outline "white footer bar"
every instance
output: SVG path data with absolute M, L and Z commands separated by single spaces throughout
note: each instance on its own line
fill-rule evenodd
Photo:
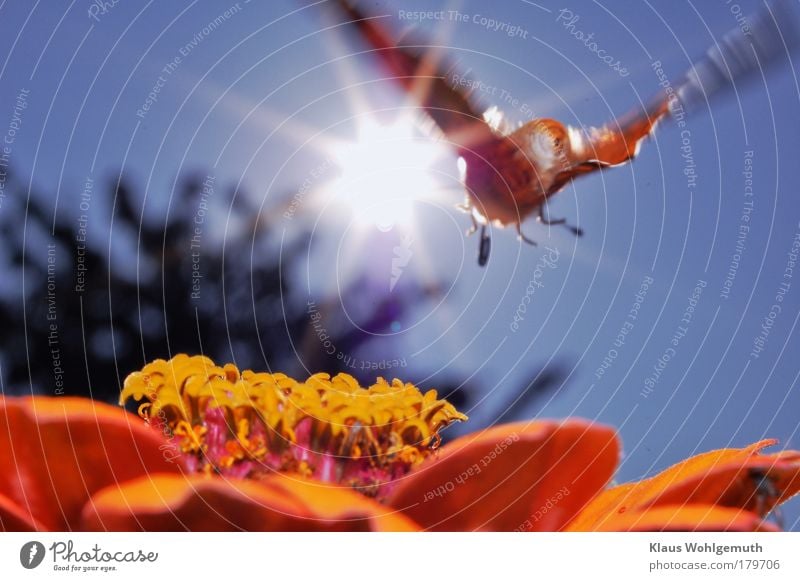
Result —
M 191 579 L 190 574 L 205 580 L 234 581 L 234 574 L 249 579 L 324 579 L 328 581 L 374 578 L 383 580 L 436 579 L 573 579 L 577 578 L 626 580 L 661 579 L 749 579 L 800 580 L 800 533 L 711 533 L 695 534 L 673 533 L 504 533 L 78 533 L 0 533 L 0 578 L 17 580 L 54 578 L 127 580 L 158 579 Z

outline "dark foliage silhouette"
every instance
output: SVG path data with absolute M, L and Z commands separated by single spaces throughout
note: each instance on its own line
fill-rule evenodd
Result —
M 107 194 L 112 203 L 112 239 L 124 238 L 133 264 L 118 265 L 108 247 L 87 242 L 79 257 L 79 222 L 63 213 L 54 219 L 50 198 L 32 194 L 25 205 L 24 186 L 14 181 L 16 208 L 6 210 L 21 219 L 2 223 L 8 278 L 0 301 L 0 341 L 3 387 L 7 393 L 26 393 L 90 395 L 98 399 L 115 400 L 123 377 L 155 358 L 166 358 L 181 352 L 206 354 L 218 361 L 233 361 L 243 368 L 266 369 L 304 376 L 308 370 L 335 373 L 346 370 L 342 361 L 326 356 L 313 334 L 305 304 L 295 304 L 293 287 L 279 264 L 290 264 L 308 249 L 308 236 L 297 235 L 278 253 L 269 220 L 251 218 L 260 214 L 248 197 L 231 190 L 213 193 L 242 227 L 225 232 L 225 242 L 193 245 L 198 204 L 204 185 L 202 177 L 195 175 L 182 179 L 166 220 L 152 219 L 143 214 L 139 199 L 125 180 L 94 196 Z M 421 295 L 412 290 L 375 303 L 362 331 L 331 322 L 327 330 L 342 351 L 355 352 L 371 340 L 371 333 L 381 333 Z M 346 291 L 359 293 L 359 281 Z

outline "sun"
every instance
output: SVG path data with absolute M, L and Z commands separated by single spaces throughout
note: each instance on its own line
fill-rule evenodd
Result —
M 413 118 L 402 117 L 389 124 L 382 124 L 372 117 L 360 119 L 355 141 L 337 144 L 331 156 L 341 172 L 331 187 L 335 197 L 351 210 L 353 220 L 358 226 L 378 229 L 384 233 L 398 227 L 407 229 L 413 227 L 415 211 L 420 203 L 436 201 L 441 190 L 433 165 L 446 154 L 447 150 L 424 133 Z

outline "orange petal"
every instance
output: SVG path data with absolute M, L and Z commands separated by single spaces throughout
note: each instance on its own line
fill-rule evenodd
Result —
M 408 519 L 351 490 L 279 475 L 272 476 L 260 481 L 226 480 L 221 477 L 159 475 L 151 477 L 142 477 L 118 487 L 111 486 L 95 495 L 84 511 L 83 530 L 144 531 L 382 531 L 403 531 L 416 529 Z
M 5 497 L 6 509 L 0 509 L 0 515 L 10 519 L 11 527 L 57 530 L 69 530 L 76 526 L 83 505 L 94 492 L 117 481 L 121 482 L 153 470 L 171 472 L 177 471 L 180 467 L 167 461 L 159 448 L 166 441 L 136 417 L 119 408 L 82 398 L 60 397 L 38 397 L 24 398 L 0 397 L 0 489 L 0 496 Z M 16 520 L 9 517 L 11 513 L 7 506 L 16 506 Z
M 579 420 L 571 420 L 564 423 L 540 422 L 509 424 L 457 439 L 427 460 L 399 483 L 389 502 L 426 528 L 433 530 L 561 530 L 611 478 L 617 464 L 619 449 L 615 432 L 610 428 Z
M 739 509 L 726 508 L 710 505 L 679 505 L 671 506 L 665 505 L 639 511 L 628 512 L 604 523 L 593 531 L 667 531 L 712 532 L 716 531 L 739 532 L 774 531 L 779 530 L 752 512 Z
M 786 452 L 770 455 L 760 455 L 760 450 L 774 444 L 775 440 L 764 440 L 743 449 L 721 449 L 692 457 L 671 467 L 652 478 L 611 488 L 597 497 L 569 527 L 573 530 L 617 529 L 612 521 L 627 512 L 636 512 L 659 505 L 707 504 L 746 509 L 763 514 L 775 504 L 786 500 L 800 490 L 800 453 Z M 767 477 L 762 484 L 762 476 Z
M 369 529 L 378 532 L 402 532 L 419 530 L 419 526 L 398 511 L 383 506 L 361 494 L 340 486 L 331 486 L 312 481 L 291 479 L 284 477 L 272 478 L 271 484 L 286 494 L 292 495 L 303 503 L 316 518 L 331 521 L 369 518 Z M 365 523 L 345 523 L 347 529 L 364 528 Z
M 792 452 L 785 452 L 771 455 L 754 455 L 742 463 L 727 463 L 713 468 L 705 475 L 688 478 L 670 487 L 652 501 L 650 505 L 689 503 L 715 504 L 735 508 L 740 508 L 764 514 L 777 504 L 784 502 L 796 494 L 800 488 L 800 454 Z
M 37 523 L 30 515 L 25 512 L 23 508 L 0 493 L 0 531 L 10 532 L 9 531 L 23 532 L 41 530 L 45 529 L 41 523 Z

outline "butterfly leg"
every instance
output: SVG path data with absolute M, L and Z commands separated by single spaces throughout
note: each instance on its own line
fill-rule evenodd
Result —
M 485 266 L 488 261 L 489 256 L 490 252 L 491 243 L 491 239 L 487 231 L 486 224 L 481 227 L 481 235 L 479 248 L 478 261 L 479 266 Z
M 537 243 L 533 240 L 530 239 L 524 235 L 521 229 L 521 224 L 517 221 L 516 228 L 519 240 L 529 244 L 533 246 L 537 246 Z
M 472 206 L 468 198 L 463 204 L 456 205 L 456 209 L 469 214 L 471 219 L 471 227 L 466 231 L 466 236 L 470 236 L 476 233 L 479 225 L 474 213 Z
M 547 218 L 544 214 L 544 205 L 539 206 L 537 220 L 541 223 L 550 226 L 562 225 L 571 231 L 574 235 L 579 237 L 583 235 L 583 230 L 577 227 L 567 224 L 565 218 L 557 219 L 553 219 Z
M 479 225 L 477 220 L 472 212 L 470 212 L 471 223 L 471 227 L 467 230 L 466 235 L 470 236 L 476 233 L 478 230 Z

